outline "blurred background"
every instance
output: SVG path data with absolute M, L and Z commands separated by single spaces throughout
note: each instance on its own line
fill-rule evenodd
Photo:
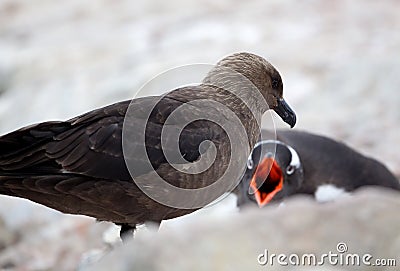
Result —
M 276 0 L 232 1 L 152 1 L 104 0 L 100 1 L 0 0 L 0 133 L 4 134 L 28 124 L 49 120 L 66 119 L 104 105 L 131 98 L 140 87 L 156 75 L 177 66 L 198 63 L 213 63 L 233 52 L 246 51 L 262 55 L 280 71 L 284 82 L 284 96 L 297 113 L 298 121 L 296 128 L 326 135 L 344 141 L 364 154 L 372 156 L 386 164 L 396 175 L 400 176 L 400 157 L 398 145 L 400 141 L 400 88 L 400 4 L 397 0 L 375 1 L 371 0 L 303 1 Z M 64 215 L 27 201 L 0 196 L 0 268 L 21 270 L 72 270 L 81 262 L 84 254 L 105 247 L 102 234 L 108 227 L 108 223 L 96 223 L 90 218 Z M 235 200 L 229 199 L 217 210 L 209 211 L 209 216 L 225 214 L 234 210 Z M 183 222 L 178 221 L 160 227 L 173 227 Z M 286 127 L 280 120 L 275 122 L 280 127 Z

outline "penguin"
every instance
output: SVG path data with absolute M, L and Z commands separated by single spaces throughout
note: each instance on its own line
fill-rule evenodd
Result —
M 285 198 L 297 194 L 303 194 L 313 196 L 317 201 L 322 202 L 333 200 L 335 196 L 346 195 L 363 186 L 378 186 L 385 187 L 400 191 L 400 184 L 397 178 L 380 162 L 372 158 L 367 157 L 346 145 L 331 138 L 302 131 L 277 130 L 276 136 L 271 132 L 263 129 L 261 139 L 254 147 L 248 159 L 246 171 L 235 192 L 237 196 L 237 203 L 238 207 L 251 203 L 257 203 L 259 207 L 263 207 L 272 202 L 282 202 Z

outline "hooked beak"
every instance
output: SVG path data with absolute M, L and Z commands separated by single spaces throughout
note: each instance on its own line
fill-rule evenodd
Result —
M 274 110 L 282 119 L 285 122 L 289 124 L 291 128 L 293 128 L 296 122 L 296 115 L 294 112 L 286 102 L 283 98 L 279 98 L 281 99 L 278 99 L 278 104 Z
M 271 157 L 268 157 L 263 159 L 261 163 L 257 167 L 255 172 L 251 180 L 249 189 L 253 192 L 258 205 L 260 208 L 263 207 L 270 202 L 277 193 L 282 190 L 283 186 L 283 179 L 284 179 L 282 171 L 280 167 L 277 163 L 275 159 Z

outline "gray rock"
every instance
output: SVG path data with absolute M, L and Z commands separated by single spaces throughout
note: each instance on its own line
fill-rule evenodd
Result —
M 298 255 L 300 263 L 304 254 L 315 254 L 317 262 L 316 266 L 312 265 L 313 270 L 334 270 L 355 269 L 364 270 L 367 266 L 362 263 L 362 257 L 367 254 L 371 255 L 370 263 L 379 258 L 399 260 L 400 244 L 400 235 L 399 231 L 400 219 L 398 212 L 400 208 L 400 198 L 398 192 L 370 188 L 358 191 L 353 196 L 334 203 L 318 204 L 307 198 L 299 197 L 289 200 L 284 207 L 273 206 L 269 208 L 248 210 L 230 217 L 195 220 L 181 228 L 173 228 L 154 234 L 141 235 L 126 246 L 120 247 L 86 270 L 267 270 L 310 270 L 310 265 L 295 266 L 288 261 L 296 261 L 294 254 Z M 280 254 L 285 253 L 288 266 L 281 266 L 275 257 L 271 266 L 271 254 Z M 324 265 L 317 265 L 323 253 L 332 254 L 331 263 L 326 257 Z M 265 257 L 258 256 L 268 250 L 269 260 L 265 266 L 259 265 L 258 260 L 265 261 Z M 360 266 L 353 266 L 353 257 L 359 257 L 354 254 L 359 254 Z M 309 256 L 304 256 L 307 263 Z M 351 264 L 346 266 L 346 261 Z
M 0 251 L 1 251 L 5 248 L 11 244 L 16 241 L 17 237 L 17 233 L 13 230 L 8 227 L 7 226 L 3 219 L 0 216 Z

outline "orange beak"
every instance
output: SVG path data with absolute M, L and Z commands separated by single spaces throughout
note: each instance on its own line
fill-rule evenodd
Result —
M 263 207 L 270 202 L 277 193 L 282 190 L 283 184 L 283 174 L 281 169 L 273 157 L 268 157 L 263 159 L 261 163 L 259 163 L 253 176 L 250 183 L 250 187 L 253 191 L 257 202 L 259 207 Z

